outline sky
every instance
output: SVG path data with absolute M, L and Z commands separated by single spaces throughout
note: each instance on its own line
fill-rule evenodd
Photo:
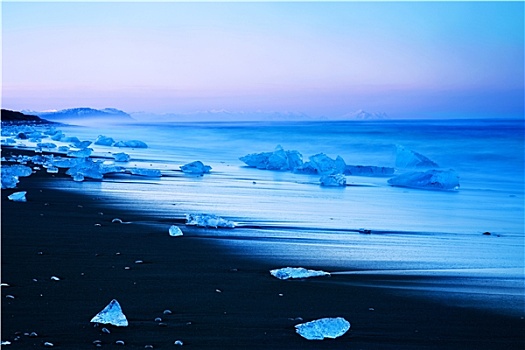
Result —
M 157 3 L 131 2 L 2 2 L 2 108 L 37 111 L 78 107 L 117 108 L 129 112 L 174 113 L 224 109 L 238 112 L 269 111 L 305 113 L 312 116 L 336 117 L 362 109 L 375 113 L 380 111 L 397 118 L 447 118 L 487 116 L 495 117 L 524 116 L 524 2 L 233 2 L 163 2 Z

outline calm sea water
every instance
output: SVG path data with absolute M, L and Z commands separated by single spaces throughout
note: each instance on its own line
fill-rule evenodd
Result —
M 296 266 L 321 266 L 346 275 L 381 271 L 395 274 L 458 277 L 477 281 L 468 284 L 470 292 L 504 296 L 510 301 L 507 308 L 523 313 L 524 215 L 524 122 L 519 120 L 465 120 L 455 121 L 310 122 L 306 123 L 218 123 L 146 124 L 105 128 L 71 127 L 60 128 L 68 135 L 92 141 L 100 134 L 119 140 L 139 139 L 147 143 L 150 148 L 132 150 L 95 146 L 96 155 L 103 156 L 122 151 L 129 153 L 133 159 L 128 165 L 160 169 L 164 175 L 159 179 L 114 175 L 101 182 L 90 181 L 81 183 L 66 180 L 57 182 L 57 188 L 76 191 L 95 191 L 102 196 L 115 199 L 126 208 L 147 213 L 167 229 L 169 220 L 183 219 L 185 213 L 205 213 L 218 215 L 239 223 L 241 227 L 233 230 L 192 230 L 182 227 L 188 234 L 208 237 L 232 253 L 256 259 L 272 259 L 277 264 Z M 350 165 L 394 166 L 396 144 L 423 154 L 445 169 L 454 169 L 460 175 L 459 191 L 443 192 L 390 187 L 385 177 L 348 177 L 347 188 L 324 188 L 319 185 L 319 176 L 247 168 L 238 158 L 247 154 L 273 150 L 277 146 L 301 152 L 305 161 L 310 156 L 322 152 L 334 158 L 339 155 Z M 212 173 L 199 177 L 189 176 L 180 172 L 180 166 L 197 159 L 212 167 Z M 459 294 L 465 286 L 447 283 L 447 288 Z M 360 228 L 372 230 L 372 235 L 358 234 Z M 242 228 L 243 225 L 260 227 L 260 229 Z M 429 290 L 440 290 L 434 285 Z

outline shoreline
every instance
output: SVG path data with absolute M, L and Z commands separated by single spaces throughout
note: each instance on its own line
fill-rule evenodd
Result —
M 387 288 L 357 285 L 382 276 L 352 276 L 354 284 L 337 283 L 334 277 L 287 281 L 276 280 L 268 271 L 276 267 L 269 256 L 264 262 L 226 253 L 211 238 L 194 236 L 170 237 L 165 229 L 140 223 L 149 220 L 139 213 L 121 210 L 106 205 L 94 194 L 78 194 L 47 189 L 43 184 L 54 180 L 52 175 L 39 172 L 28 178 L 21 178 L 16 189 L 2 191 L 2 283 L 8 283 L 10 287 L 2 287 L 2 341 L 10 341 L 12 348 L 24 349 L 42 346 L 44 342 L 52 342 L 56 348 L 74 349 L 94 348 L 94 340 L 102 340 L 103 347 L 115 345 L 116 340 L 123 340 L 127 347 L 139 349 L 151 344 L 156 348 L 171 348 L 177 339 L 192 348 L 285 349 L 331 348 L 378 349 L 521 349 L 525 342 L 523 317 L 507 316 L 472 307 L 456 307 L 414 296 L 402 296 Z M 351 324 L 350 331 L 336 340 L 307 341 L 295 333 L 294 325 L 319 318 L 344 316 Z M 129 321 L 129 328 L 108 327 L 110 334 L 103 333 L 88 321 L 113 299 L 117 299 Z M 7 200 L 7 195 L 17 191 L 27 191 L 28 203 L 18 203 Z M 135 223 L 129 225 L 110 223 L 116 216 Z M 154 320 L 161 317 L 165 327 Z M 25 336 L 32 332 L 37 332 L 37 337 Z M 171 315 L 162 314 L 167 309 L 173 311 Z M 52 276 L 60 277 L 59 281 L 50 280 Z

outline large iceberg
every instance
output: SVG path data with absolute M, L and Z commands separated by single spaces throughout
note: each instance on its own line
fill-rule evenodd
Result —
M 218 216 L 209 214 L 186 214 L 186 225 L 193 226 L 212 228 L 235 228 L 235 224 L 233 221 L 227 220 Z
M 197 174 L 201 175 L 202 174 L 209 173 L 212 168 L 210 167 L 212 166 L 205 165 L 200 161 L 195 161 L 190 163 L 189 163 L 180 167 L 183 172 L 186 173 L 193 174 Z
M 275 277 L 282 280 L 291 279 L 299 279 L 312 277 L 325 276 L 330 276 L 330 273 L 324 271 L 318 270 L 311 270 L 300 267 L 288 267 L 284 268 L 276 269 L 270 271 L 270 274 Z
M 395 173 L 395 169 L 390 167 L 368 166 L 354 165 L 346 165 L 344 172 L 345 175 L 360 176 L 391 176 Z
M 397 147 L 396 160 L 395 166 L 398 168 L 437 168 L 440 166 L 425 156 L 417 152 L 407 149 L 402 146 L 398 145 Z
M 250 167 L 254 167 L 259 169 L 274 170 L 291 170 L 302 165 L 303 163 L 302 156 L 299 152 L 294 150 L 290 151 L 285 151 L 279 144 L 273 152 L 266 152 L 249 154 L 240 158 L 238 158 Z
M 303 337 L 309 340 L 322 340 L 325 338 L 336 338 L 341 336 L 345 334 L 350 328 L 350 323 L 345 319 L 341 317 L 335 318 L 324 318 L 300 324 L 295 326 L 297 333 Z
M 115 147 L 119 147 L 138 148 L 146 148 L 148 147 L 147 144 L 142 141 L 136 140 L 131 140 L 127 141 L 120 141 L 116 142 L 113 146 Z
M 323 153 L 320 153 L 309 157 L 310 162 L 312 167 L 316 169 L 319 174 L 325 175 L 336 174 L 340 174 L 344 173 L 346 165 L 343 159 L 338 155 L 335 160 L 329 157 Z
M 325 175 L 320 178 L 320 182 L 321 186 L 330 187 L 345 187 L 346 185 L 346 178 L 344 175 L 340 174 L 333 174 L 331 175 Z
M 117 300 L 113 299 L 105 308 L 92 318 L 90 322 L 94 323 L 111 324 L 115 326 L 124 326 L 122 327 L 128 326 L 128 322 L 125 315 L 124 315 L 120 305 Z
M 95 141 L 94 143 L 95 145 L 108 146 L 112 146 L 115 142 L 113 138 L 104 136 L 105 135 L 99 135 Z
M 388 183 L 393 186 L 433 190 L 455 190 L 459 189 L 459 177 L 454 170 L 430 170 L 425 172 L 408 172 L 395 177 L 388 180 Z

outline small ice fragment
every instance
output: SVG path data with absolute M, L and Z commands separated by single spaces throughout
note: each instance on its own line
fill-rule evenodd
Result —
M 295 326 L 297 333 L 303 337 L 309 340 L 322 340 L 325 338 L 336 338 L 341 336 L 345 334 L 350 328 L 350 323 L 342 317 L 338 317 L 336 318 L 324 318 L 300 324 Z
M 96 323 L 111 324 L 117 326 L 128 326 L 128 322 L 125 316 L 122 311 L 121 307 L 117 300 L 113 299 L 105 308 L 92 318 L 90 322 Z
M 46 347 L 52 347 L 55 345 L 53 343 L 49 342 L 45 342 L 43 345 Z
M 137 168 L 134 168 L 130 169 L 131 174 L 135 175 L 151 177 L 161 177 L 161 173 L 160 170 L 154 169 Z
M 183 233 L 179 227 L 175 225 L 172 225 L 169 229 L 169 235 L 172 236 L 182 236 L 183 234 Z
M 1 341 L 0 345 L 1 344 L 3 346 L 11 345 L 11 342 L 7 341 Z
M 168 309 L 167 309 L 163 311 L 163 314 L 167 315 L 172 314 L 172 311 Z
M 139 148 L 146 148 L 148 147 L 147 144 L 142 141 L 136 140 L 132 140 L 128 141 L 121 141 L 117 142 L 112 146 L 116 147 L 120 147 Z
M 1 282 L 0 287 L 9 287 L 10 285 L 6 283 L 2 283 Z
M 186 225 L 193 226 L 203 227 L 220 228 L 235 228 L 235 223 L 231 221 L 227 220 L 215 215 L 207 214 L 186 214 Z
M 118 340 L 114 343 L 117 345 L 125 345 L 125 342 L 121 340 Z
M 397 145 L 396 161 L 395 166 L 398 168 L 437 168 L 440 166 L 425 156 L 417 152 L 410 150 L 404 148 L 403 146 Z
M 61 279 L 59 277 L 53 276 L 52 275 L 51 280 L 55 281 L 59 281 Z
M 83 158 L 88 157 L 90 156 L 93 150 L 94 149 L 88 148 L 83 148 L 85 149 L 75 150 L 77 151 L 73 150 L 68 151 L 67 155 L 71 157 Z
M 189 163 L 180 167 L 181 169 L 184 173 L 195 174 L 202 174 L 209 173 L 212 168 L 210 167 L 212 166 L 205 165 L 200 161 L 195 161 L 190 163 Z
M 118 218 L 114 218 L 112 221 L 112 223 L 123 223 L 123 221 L 122 220 Z
M 16 192 L 8 196 L 8 199 L 15 202 L 26 202 L 26 197 L 25 197 L 27 192 L 26 191 L 22 191 L 20 192 Z
M 115 161 L 120 162 L 129 162 L 130 158 L 131 157 L 127 154 L 123 152 L 119 153 L 112 154 L 115 160 Z
M 112 146 L 115 142 L 113 138 L 104 136 L 105 135 L 99 135 L 95 141 L 94 144 L 97 145 L 108 146 Z
M 330 276 L 330 273 L 320 270 L 311 270 L 300 267 L 285 267 L 287 268 L 275 269 L 270 271 L 271 275 L 279 279 L 284 280 L 292 278 L 293 279 L 313 277 L 324 276 Z
M 331 175 L 325 175 L 320 178 L 320 183 L 322 186 L 331 187 L 345 187 L 346 185 L 346 178 L 344 175 L 340 174 L 333 174 Z
M 59 172 L 59 169 L 58 168 L 54 166 L 51 166 L 47 168 L 47 173 L 51 173 L 54 174 Z
M 424 172 L 408 172 L 395 177 L 388 180 L 388 183 L 393 186 L 432 190 L 458 190 L 460 185 L 459 182 L 459 177 L 454 170 L 431 170 Z
M 108 334 L 112 333 L 110 331 L 110 330 L 104 327 L 104 328 L 101 329 L 102 332 Z
M 35 332 L 31 332 L 29 335 L 29 337 L 34 337 L 32 338 L 37 337 L 38 337 L 38 334 Z
M 154 322 L 162 322 L 162 318 L 158 317 L 154 319 Z
M 182 346 L 183 344 L 184 343 L 180 340 L 176 340 L 174 343 L 174 345 Z

